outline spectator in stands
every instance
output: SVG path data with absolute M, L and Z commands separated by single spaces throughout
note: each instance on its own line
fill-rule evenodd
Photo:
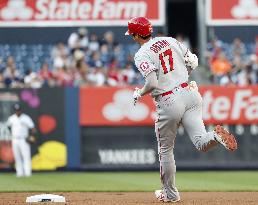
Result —
M 111 67 L 108 69 L 107 76 L 107 84 L 110 86 L 118 86 L 120 83 L 120 76 L 118 68 L 114 66 L 115 67 Z
M 233 80 L 232 81 L 232 77 L 230 73 L 225 74 L 227 75 L 222 76 L 220 81 L 220 85 L 225 86 L 235 86 L 235 84 Z
M 119 44 L 114 47 L 113 55 L 113 59 L 114 57 L 117 61 L 119 67 L 124 67 L 125 65 L 125 54 L 121 46 L 121 44 L 120 46 Z
M 245 66 L 243 67 L 242 68 L 242 69 L 238 71 L 237 76 L 237 85 L 242 86 L 246 86 L 251 84 L 251 78 L 250 71 L 251 71 L 249 66 Z
M 207 47 L 206 56 L 208 64 L 210 64 L 215 60 L 217 59 L 219 54 L 220 54 L 221 51 L 222 53 L 222 47 L 223 43 L 216 38 L 213 38 L 210 43 L 208 43 Z
M 127 85 L 134 84 L 135 82 L 136 74 L 131 63 L 127 63 L 125 66 L 125 67 L 121 72 L 122 84 Z
M 73 60 L 70 67 L 69 68 L 74 70 L 74 72 L 78 72 L 76 71 L 80 70 L 81 66 L 84 66 L 85 63 L 86 65 L 85 56 L 85 52 L 84 52 L 80 50 L 76 50 L 74 53 L 73 58 Z M 85 66 L 87 67 L 89 66 L 87 65 Z
M 2 72 L 0 72 L 0 88 L 4 88 L 5 86 L 4 78 Z
M 96 51 L 95 50 L 92 54 L 90 59 L 88 63 L 91 68 L 100 67 L 104 66 L 103 65 L 103 64 L 100 58 L 101 58 L 100 52 Z
M 220 83 L 221 78 L 229 72 L 230 72 L 232 68 L 231 64 L 223 52 L 221 52 L 216 60 L 213 61 L 211 65 L 211 70 L 214 77 L 215 84 L 216 83 Z
M 97 66 L 96 68 L 95 66 L 95 70 L 94 68 L 91 73 L 90 72 L 88 76 L 89 84 L 92 86 L 102 86 L 104 85 L 106 81 L 106 77 L 105 76 L 103 67 L 99 66 Z
M 248 60 L 246 61 L 245 62 L 239 53 L 236 53 L 233 57 L 232 63 L 233 67 L 231 74 L 233 81 L 237 84 L 241 86 L 252 84 L 255 82 L 255 78 L 256 72 L 253 68 L 254 65 L 249 56 L 249 60 L 246 55 L 244 58 L 245 58 Z
M 120 68 L 120 66 L 118 60 L 116 58 L 112 58 L 108 66 L 110 68 L 117 67 L 115 68 Z
M 256 36 L 256 39 L 255 39 L 255 53 L 256 53 L 257 61 L 258 61 L 258 35 Z M 258 62 L 257 62 L 258 63 Z
M 256 62 L 256 57 L 255 55 L 251 55 L 249 61 L 247 65 L 243 64 L 240 70 L 238 70 L 237 79 L 237 84 L 240 86 L 245 86 L 258 83 L 257 82 L 257 67 L 255 60 Z
M 37 88 L 41 88 L 42 86 L 42 81 L 38 74 L 37 73 L 32 71 L 32 69 L 28 69 L 25 74 L 24 81 L 25 87 L 37 89 Z
M 53 59 L 53 63 L 54 67 L 58 67 L 69 66 L 68 58 L 69 52 L 68 48 L 66 47 L 64 43 L 60 42 L 58 44 L 53 47 L 51 54 L 51 58 Z
M 129 54 L 129 55 L 126 56 L 126 64 L 130 64 L 132 66 L 133 70 L 137 72 L 138 70 L 134 63 L 134 56 L 133 56 Z
M 73 62 L 74 60 L 73 64 L 76 65 L 78 61 L 84 61 L 85 59 L 85 52 L 84 52 L 80 50 L 76 50 L 73 55 Z
M 77 60 L 75 66 L 74 82 L 73 83 L 74 86 L 85 86 L 89 84 L 87 77 L 89 70 L 88 66 L 84 60 L 84 56 L 83 53 L 82 53 L 75 55 L 77 56 Z
M 108 32 L 104 33 L 104 37 L 102 42 L 101 44 L 102 46 L 100 47 L 106 46 L 106 49 L 108 53 L 109 58 L 108 59 L 109 62 L 114 56 L 114 51 L 115 47 L 119 44 L 115 41 L 114 36 L 114 35 L 112 31 L 106 31 Z
M 119 44 L 115 41 L 114 37 L 114 33 L 111 31 L 107 31 L 106 33 L 105 31 L 103 38 L 102 45 L 105 44 L 107 45 L 109 50 L 113 50 L 113 48 L 117 45 Z
M 85 86 L 89 85 L 88 78 L 87 80 L 88 72 L 88 68 L 86 63 L 82 63 L 84 64 L 78 65 L 77 71 L 75 72 L 73 85 L 77 87 L 80 86 Z
M 240 38 L 235 38 L 232 45 L 231 46 L 231 52 L 232 56 L 238 55 L 241 56 L 242 60 L 245 57 L 246 53 L 246 48 L 244 44 L 241 40 Z
M 19 70 L 16 69 L 16 65 L 13 57 L 11 56 L 10 56 L 7 58 L 6 67 L 4 70 L 4 74 L 3 72 L 5 78 L 11 76 L 12 74 L 13 73 L 14 73 L 16 77 L 20 76 L 20 74 Z
M 68 56 L 69 54 L 68 48 L 66 46 L 63 42 L 60 42 L 54 46 L 51 53 L 51 56 L 53 60 L 58 57 L 64 56 Z
M 105 68 L 106 67 L 109 67 L 109 63 L 110 63 L 113 57 L 113 52 L 109 52 L 108 47 L 106 44 L 103 44 L 100 48 L 100 59 L 103 63 Z
M 98 39 L 98 36 L 97 35 L 93 33 L 93 34 L 90 35 L 89 48 L 90 55 L 93 51 L 94 52 L 98 51 L 100 47 L 100 43 Z
M 49 64 L 46 62 L 44 62 L 41 66 L 41 67 L 38 73 L 39 77 L 40 78 L 42 82 L 42 86 L 47 86 L 48 88 L 48 86 L 52 87 L 56 85 L 54 77 L 52 72 L 49 68 Z
M 6 86 L 9 87 L 22 87 L 22 79 L 21 75 L 19 71 L 16 67 L 16 65 L 13 57 L 11 56 L 10 56 L 7 58 L 6 67 L 3 72 L 3 74 Z
M 1 74 L 4 70 L 3 60 L 0 56 L 0 72 Z
M 68 40 L 68 45 L 71 52 L 72 53 L 74 53 L 75 50 L 81 50 L 86 51 L 89 45 L 88 32 L 86 28 L 79 28 L 78 31 L 71 34 Z
M 56 69 L 54 73 L 55 78 L 57 82 L 57 85 L 62 87 L 71 86 L 73 85 L 74 75 L 74 74 L 72 69 L 68 69 L 67 67 L 60 67 Z
M 251 68 L 251 80 L 252 84 L 257 84 L 258 82 L 258 58 L 255 54 L 251 54 L 253 55 L 250 55 L 249 64 Z
M 22 88 L 23 86 L 23 79 L 19 76 L 17 76 L 15 71 L 13 70 L 11 70 L 9 75 L 7 76 L 9 77 L 4 77 L 6 87 L 15 88 Z

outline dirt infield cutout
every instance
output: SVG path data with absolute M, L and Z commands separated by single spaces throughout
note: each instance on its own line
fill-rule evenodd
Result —
M 58 192 L 50 194 L 57 194 L 65 197 L 67 202 L 57 204 L 72 205 L 147 205 L 152 204 L 150 205 L 162 204 L 154 198 L 154 194 L 150 192 Z M 258 205 L 258 192 L 182 192 L 181 195 L 181 201 L 175 204 L 184 205 Z M 25 201 L 27 196 L 30 196 L 36 194 L 43 194 L 41 193 L 26 192 L 28 193 L 0 193 L 0 205 L 19 205 L 38 204 L 36 203 L 26 203 Z M 44 205 L 48 204 L 51 205 L 57 203 L 47 203 L 39 203 Z

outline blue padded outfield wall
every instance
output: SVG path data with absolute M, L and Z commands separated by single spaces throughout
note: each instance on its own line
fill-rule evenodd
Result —
M 80 140 L 81 133 L 80 135 L 79 114 L 79 90 L 80 89 L 71 87 L 72 88 L 66 88 L 65 91 L 65 140 L 67 147 L 67 168 L 72 168 L 70 169 L 79 168 L 80 166 Z

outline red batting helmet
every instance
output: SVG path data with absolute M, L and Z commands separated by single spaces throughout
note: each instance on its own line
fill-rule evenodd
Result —
M 130 35 L 137 34 L 143 37 L 148 36 L 153 32 L 152 26 L 150 21 L 147 18 L 143 17 L 134 17 L 136 18 L 132 18 L 128 23 L 128 31 L 124 34 L 126 35 Z

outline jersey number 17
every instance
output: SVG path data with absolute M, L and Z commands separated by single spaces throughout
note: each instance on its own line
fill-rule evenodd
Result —
M 164 74 L 166 74 L 170 71 L 173 71 L 174 70 L 173 66 L 173 62 L 172 51 L 171 49 L 167 49 L 167 50 L 159 54 L 159 59 L 161 62 L 162 67 L 164 72 Z M 169 68 L 167 68 L 164 58 L 166 58 L 168 55 Z

